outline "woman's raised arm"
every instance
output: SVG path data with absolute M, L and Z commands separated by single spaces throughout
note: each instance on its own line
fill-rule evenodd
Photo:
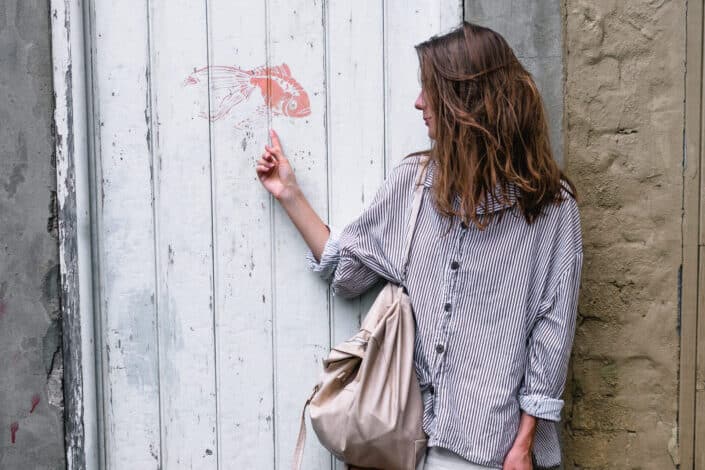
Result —
M 292 168 L 282 149 L 277 133 L 272 129 L 270 133 L 272 146 L 265 145 L 265 150 L 257 163 L 256 171 L 261 184 L 278 200 L 302 236 L 317 260 L 320 260 L 322 252 L 329 237 L 329 230 L 322 220 L 307 201 L 297 182 Z

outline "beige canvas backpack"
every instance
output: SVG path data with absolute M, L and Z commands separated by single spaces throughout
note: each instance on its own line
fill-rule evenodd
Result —
M 394 470 L 414 470 L 426 449 L 427 437 L 422 429 L 423 406 L 413 360 L 415 333 L 415 321 L 409 297 L 403 286 L 389 282 L 378 295 L 357 333 L 346 341 L 333 347 L 323 363 L 323 374 L 302 412 L 301 425 L 294 456 L 293 470 L 300 470 L 306 434 L 305 411 L 309 405 L 312 426 L 322 445 L 351 468 Z M 423 191 L 424 165 L 419 166 L 409 222 L 405 242 L 403 276 L 405 280 L 410 246 L 420 206 Z

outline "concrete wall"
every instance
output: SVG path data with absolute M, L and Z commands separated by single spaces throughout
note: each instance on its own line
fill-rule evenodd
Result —
M 566 0 L 566 117 L 567 165 L 581 196 L 585 257 L 578 326 L 572 365 L 572 380 L 567 395 L 565 446 L 567 468 L 675 469 L 678 393 L 679 341 L 678 325 L 684 107 L 685 0 L 669 1 Z
M 53 107 L 48 0 L 3 0 L 0 4 L 0 452 L 0 469 L 64 469 L 61 328 L 58 292 L 58 246 L 54 206 L 56 179 L 53 157 L 52 119 Z

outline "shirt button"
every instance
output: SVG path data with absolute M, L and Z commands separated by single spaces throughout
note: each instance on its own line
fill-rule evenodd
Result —
M 453 270 L 457 270 L 459 267 L 459 263 L 457 261 L 453 261 L 451 264 L 451 269 Z
M 435 389 L 433 385 L 430 385 L 429 390 L 430 394 L 434 394 L 435 393 Z
M 464 230 L 468 228 L 468 226 L 465 222 L 461 222 L 461 226 L 463 230 L 464 228 Z
M 450 303 L 446 303 L 444 306 L 444 310 L 447 312 L 451 310 L 451 305 Z
M 445 349 L 443 345 L 444 344 L 437 344 L 435 348 L 435 349 L 438 354 L 442 354 L 443 353 Z

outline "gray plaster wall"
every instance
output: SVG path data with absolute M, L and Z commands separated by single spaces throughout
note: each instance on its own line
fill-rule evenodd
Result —
M 53 154 L 54 142 L 52 132 L 53 103 L 49 6 L 48 0 L 1 0 L 0 5 L 0 468 L 4 470 L 65 469 L 63 427 L 61 324 L 58 285 L 58 244 L 55 211 L 56 178 Z
M 562 27 L 563 20 L 561 0 L 465 0 L 465 20 L 490 28 L 501 34 L 508 42 L 521 62 L 532 75 L 541 93 L 550 122 L 550 135 L 554 156 L 559 162 L 563 162 L 563 113 L 564 101 L 563 50 Z

